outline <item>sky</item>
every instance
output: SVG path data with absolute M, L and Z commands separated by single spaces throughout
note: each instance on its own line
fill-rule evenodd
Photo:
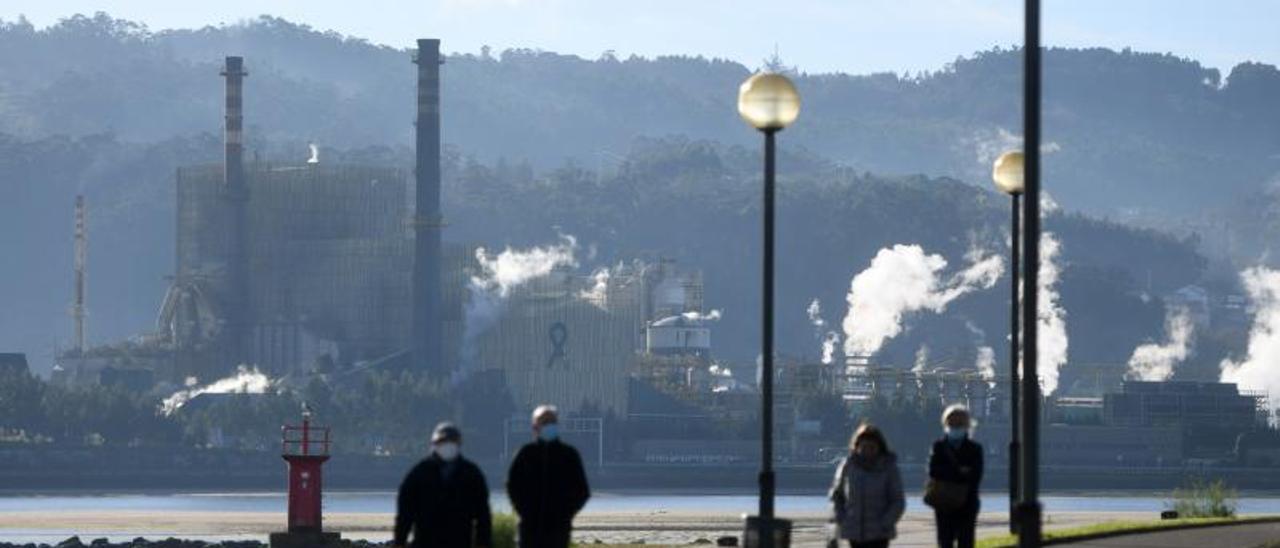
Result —
M 187 0 L 5 0 L 0 8 L 0 18 L 13 21 L 21 14 L 40 27 L 72 14 L 105 11 L 113 16 L 145 23 L 152 30 L 227 24 L 267 14 L 387 45 L 406 48 L 418 37 L 440 37 L 447 52 L 478 52 L 485 44 L 497 51 L 512 47 L 533 48 L 594 58 L 611 49 L 619 56 L 681 54 L 731 59 L 755 67 L 776 50 L 784 61 L 807 72 L 912 72 L 937 69 L 960 56 L 1021 42 L 1022 1 L 1014 0 L 364 0 L 221 0 L 194 2 Z M 1247 59 L 1280 65 L 1280 0 L 1043 0 L 1043 37 L 1045 45 L 1122 48 L 1175 54 L 1227 72 L 1236 64 Z

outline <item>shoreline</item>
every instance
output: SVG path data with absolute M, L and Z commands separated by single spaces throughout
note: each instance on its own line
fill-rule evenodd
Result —
M 92 539 L 105 538 L 113 542 L 127 542 L 139 537 L 154 541 L 172 538 L 210 542 L 266 541 L 267 534 L 284 529 L 285 512 L 220 512 L 177 510 L 159 513 L 145 510 L 48 511 L 35 510 L 0 513 L 0 543 L 42 543 L 55 545 L 72 536 L 79 536 L 87 545 Z M 649 545 L 686 545 L 702 539 L 714 541 L 719 536 L 741 534 L 742 517 L 732 512 L 711 512 L 696 510 L 653 510 L 649 511 L 585 512 L 575 520 L 574 539 L 582 543 L 622 544 L 642 542 Z M 394 515 L 389 513 L 331 513 L 325 515 L 325 530 L 341 532 L 343 538 L 354 541 L 385 542 L 390 538 Z M 793 521 L 793 537 L 795 546 L 814 546 L 824 544 L 826 534 L 826 512 L 800 512 L 780 515 Z M 1153 518 L 1149 512 L 1080 512 L 1046 512 L 1045 528 L 1077 526 L 1120 519 Z M 909 511 L 899 525 L 899 537 L 894 546 L 927 546 L 934 544 L 932 514 L 924 511 Z M 1008 517 L 1005 512 L 985 512 L 979 516 L 978 536 L 999 534 L 1007 531 Z

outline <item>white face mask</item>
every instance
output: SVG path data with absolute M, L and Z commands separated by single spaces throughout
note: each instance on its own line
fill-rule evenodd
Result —
M 460 452 L 459 444 L 452 442 L 444 442 L 435 445 L 435 453 L 446 461 L 451 461 L 457 458 Z

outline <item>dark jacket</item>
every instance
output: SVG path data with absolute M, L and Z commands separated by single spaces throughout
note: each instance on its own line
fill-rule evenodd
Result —
M 843 460 L 837 468 L 830 496 L 834 504 L 835 520 L 839 528 L 839 537 L 856 542 L 890 540 L 896 537 L 896 524 L 902 516 L 905 509 L 905 500 L 900 472 L 893 454 L 884 454 L 867 466 L 858 465 L 852 455 Z
M 413 547 L 464 548 L 474 546 L 491 546 L 491 517 L 488 486 L 480 469 L 472 462 L 460 456 L 449 464 L 435 454 L 419 462 L 407 475 L 399 488 L 394 536 L 396 545 L 404 545 L 413 530 Z
M 548 442 L 540 440 L 523 446 L 513 460 L 508 476 L 507 491 L 514 509 L 520 519 L 519 528 L 522 546 L 559 545 L 562 538 L 567 542 L 573 518 L 586 504 L 590 493 L 581 459 L 576 449 L 557 440 Z
M 951 443 L 947 438 L 943 437 L 933 443 L 929 460 L 929 477 L 938 480 L 968 484 L 969 488 L 969 498 L 960 512 L 976 514 L 980 507 L 979 488 L 984 472 L 984 451 L 981 445 L 966 437 L 958 446 Z

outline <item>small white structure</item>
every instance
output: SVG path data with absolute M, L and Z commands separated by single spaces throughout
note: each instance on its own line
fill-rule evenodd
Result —
M 663 318 L 649 323 L 646 332 L 646 349 L 649 354 L 660 355 L 690 355 L 709 358 L 711 347 L 711 331 L 705 321 L 677 315 Z

